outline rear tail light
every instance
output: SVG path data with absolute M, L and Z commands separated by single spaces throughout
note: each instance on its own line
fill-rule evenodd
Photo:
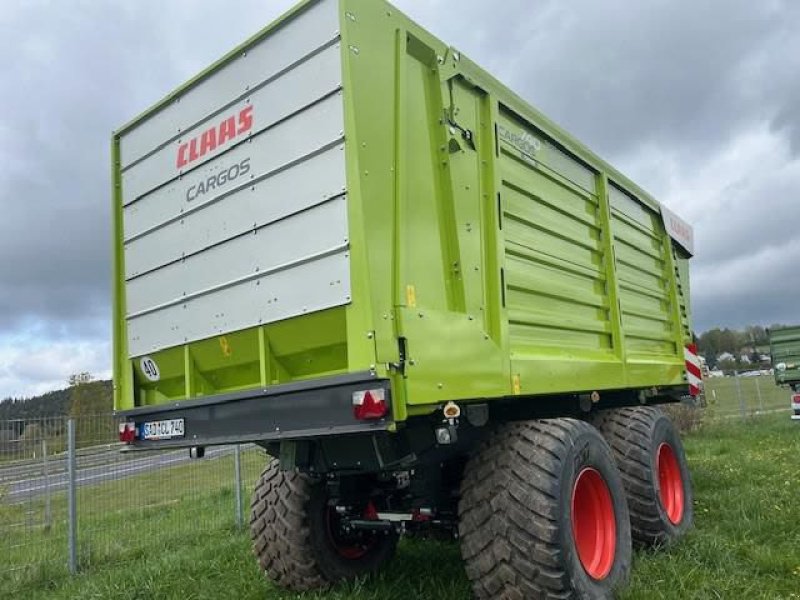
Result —
M 792 397 L 792 403 L 795 404 L 800 404 L 800 394 L 793 394 Z
M 137 437 L 137 430 L 135 422 L 125 422 L 119 424 L 119 441 L 125 443 L 131 443 L 135 441 Z
M 353 393 L 352 399 L 355 418 L 359 420 L 371 420 L 383 418 L 388 412 L 388 405 L 386 401 L 384 389 L 375 389 L 371 390 L 359 391 Z

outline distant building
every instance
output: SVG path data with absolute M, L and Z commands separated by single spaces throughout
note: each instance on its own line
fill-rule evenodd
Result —
M 728 352 L 724 352 L 717 356 L 717 362 L 730 361 L 734 361 L 735 359 L 734 355 Z
M 704 377 L 708 376 L 709 370 L 709 369 L 706 358 L 702 355 L 698 355 L 698 356 L 700 363 L 702 376 Z

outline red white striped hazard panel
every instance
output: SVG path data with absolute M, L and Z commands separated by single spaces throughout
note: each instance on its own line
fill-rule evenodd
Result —
M 695 344 L 687 344 L 684 351 L 685 363 L 687 374 L 687 379 L 689 386 L 689 391 L 692 396 L 696 396 L 700 395 L 702 386 L 702 376 L 700 359 L 697 353 L 697 348 Z

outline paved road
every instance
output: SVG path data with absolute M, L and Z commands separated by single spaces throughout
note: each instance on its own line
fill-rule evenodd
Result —
M 120 451 L 124 444 L 110 443 L 77 450 L 76 462 L 79 469 L 107 464 L 124 460 L 124 456 L 132 456 L 132 454 L 123 455 Z M 40 454 L 37 458 L 20 459 L 9 462 L 0 462 L 0 484 L 44 474 L 45 465 Z M 47 472 L 51 475 L 67 469 L 65 452 L 54 454 L 49 454 L 47 460 Z
M 79 464 L 76 475 L 76 484 L 82 486 L 123 479 L 140 474 L 191 461 L 187 448 L 163 453 L 120 454 L 119 450 L 113 449 L 104 453 L 106 459 L 103 464 L 83 467 Z M 4 489 L 3 502 L 14 503 L 24 501 L 47 493 L 48 489 L 50 493 L 66 489 L 68 482 L 65 459 L 51 460 L 53 471 L 45 478 L 41 473 L 41 466 L 37 465 L 31 472 L 34 476 L 26 478 L 19 477 L 22 473 L 16 466 L 13 471 L 0 470 L 0 484 Z M 207 448 L 204 461 L 212 460 L 233 453 L 234 449 L 231 445 L 221 447 Z

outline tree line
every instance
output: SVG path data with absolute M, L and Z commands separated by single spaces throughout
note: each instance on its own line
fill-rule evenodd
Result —
M 706 331 L 697 337 L 697 344 L 699 353 L 706 358 L 707 363 L 710 368 L 716 368 L 718 357 L 726 352 L 734 356 L 734 362 L 739 362 L 742 354 L 747 355 L 751 364 L 760 364 L 760 355 L 769 353 L 769 343 L 768 328 L 758 325 L 750 325 L 741 330 L 726 328 L 722 329 L 716 328 Z M 775 324 L 770 327 L 781 327 L 781 325 Z
M 7 421 L 31 419 L 42 419 L 56 417 L 105 414 L 110 413 L 113 408 L 113 401 L 112 382 L 108 380 L 95 380 L 87 373 L 80 373 L 70 377 L 66 388 L 27 398 L 7 398 L 0 401 L 0 422 Z
M 0 401 L 0 457 L 14 457 L 18 458 L 34 456 L 43 449 L 42 442 L 46 439 L 49 452 L 60 452 L 66 448 L 66 417 L 76 418 L 78 423 L 76 435 L 79 447 L 102 441 L 112 441 L 117 436 L 108 417 L 113 409 L 113 389 L 111 380 L 94 381 L 88 373 L 80 373 L 70 377 L 66 388 L 27 398 L 10 398 Z

